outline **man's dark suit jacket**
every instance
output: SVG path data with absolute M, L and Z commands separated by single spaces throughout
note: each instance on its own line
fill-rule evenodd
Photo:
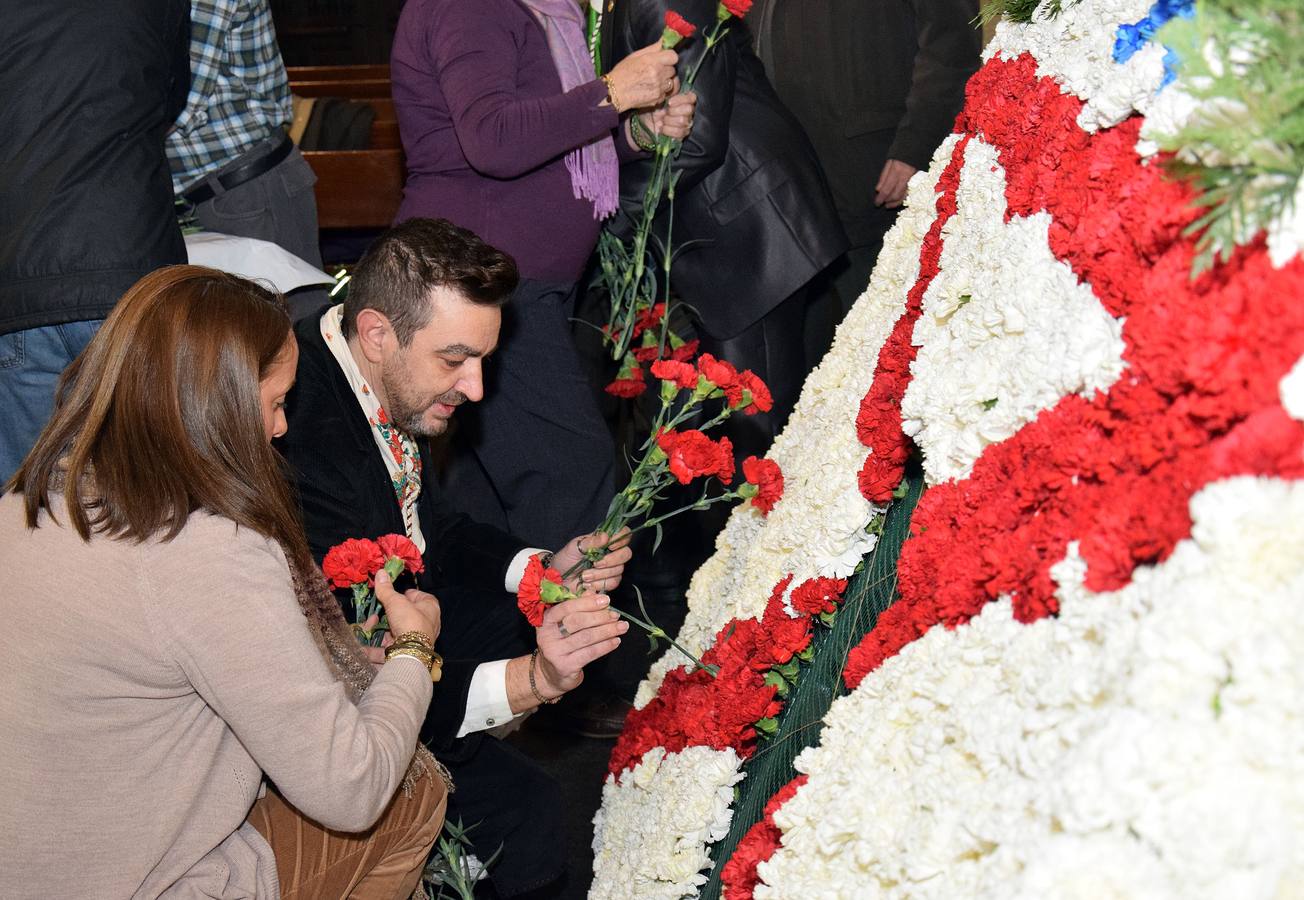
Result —
M 848 245 L 819 162 L 799 123 L 777 98 L 750 46 L 746 30 L 736 25 L 702 64 L 694 86 L 698 99 L 693 126 L 674 167 L 682 173 L 675 192 L 673 237 L 676 248 L 702 242 L 676 259 L 671 279 L 678 293 L 697 310 L 708 333 L 719 340 L 734 337 L 788 298 L 846 250 Z M 716 0 L 613 0 L 602 20 L 602 59 L 607 68 L 661 36 L 666 10 L 673 9 L 698 26 L 698 34 L 681 45 L 678 70 L 682 78 L 702 57 L 705 46 L 702 33 L 715 22 Z M 612 227 L 626 237 L 640 213 L 652 163 L 646 159 L 621 166 L 621 210 Z M 653 233 L 664 234 L 664 213 Z
M 975 23 L 979 0 L 770 0 L 759 0 L 748 18 L 761 58 L 778 93 L 794 112 L 817 149 L 846 229 L 856 247 L 879 237 L 884 218 L 873 213 L 875 186 L 885 159 L 897 159 L 919 169 L 927 169 L 934 151 L 948 135 L 963 104 L 965 83 L 980 65 L 981 32 Z
M 349 538 L 375 538 L 385 534 L 404 533 L 403 520 L 385 463 L 371 434 L 371 428 L 348 383 L 320 333 L 320 312 L 301 320 L 295 327 L 300 353 L 296 383 L 287 398 L 288 433 L 277 444 L 291 468 L 299 493 L 309 545 L 319 563 L 331 547 Z M 503 584 L 511 559 L 526 545 L 491 526 L 478 524 L 454 510 L 441 494 L 430 462 L 428 444 L 422 440 L 423 486 L 417 507 L 426 543 L 425 572 L 417 578 L 417 586 L 441 598 L 444 623 L 438 648 L 445 657 L 442 679 L 436 687 L 421 739 L 434 747 L 446 748 L 464 719 L 470 680 L 477 664 L 498 657 L 468 658 L 451 640 L 450 625 L 460 610 L 449 609 L 452 602 L 475 605 L 474 616 L 504 631 L 520 630 L 523 619 Z M 352 603 L 340 592 L 346 616 L 352 619 Z

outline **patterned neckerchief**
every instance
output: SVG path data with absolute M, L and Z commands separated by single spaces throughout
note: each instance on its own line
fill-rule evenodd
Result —
M 412 437 L 392 423 L 376 396 L 360 372 L 342 333 L 343 304 L 330 307 L 320 319 L 321 334 L 344 374 L 371 427 L 371 431 L 389 473 L 394 491 L 402 513 L 406 534 L 424 554 L 425 542 L 418 516 L 417 501 L 421 491 L 422 467 L 418 445 Z

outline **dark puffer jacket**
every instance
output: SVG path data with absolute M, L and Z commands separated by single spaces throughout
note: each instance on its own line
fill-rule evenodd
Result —
M 141 276 L 159 266 L 187 261 L 184 244 L 175 217 L 163 137 L 184 105 L 189 83 L 189 5 L 187 0 L 28 0 L 6 5 L 0 33 L 0 334 L 36 327 L 103 318 L 125 290 Z

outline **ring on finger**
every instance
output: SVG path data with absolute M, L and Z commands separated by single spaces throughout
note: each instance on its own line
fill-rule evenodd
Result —
M 558 628 L 559 632 L 563 638 L 567 638 L 571 635 L 564 623 L 564 616 L 558 623 Z

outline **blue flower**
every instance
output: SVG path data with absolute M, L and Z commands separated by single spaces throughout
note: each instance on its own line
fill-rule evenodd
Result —
M 1119 26 L 1112 54 L 1114 61 L 1121 64 L 1127 61 L 1144 46 L 1152 41 L 1155 34 L 1161 26 L 1176 17 L 1191 18 L 1194 14 L 1195 0 L 1156 0 L 1145 18 L 1133 24 L 1124 24 Z M 1175 76 L 1175 71 L 1169 66 L 1178 63 L 1176 55 L 1170 52 L 1165 58 L 1165 78 L 1163 84 L 1169 83 Z

